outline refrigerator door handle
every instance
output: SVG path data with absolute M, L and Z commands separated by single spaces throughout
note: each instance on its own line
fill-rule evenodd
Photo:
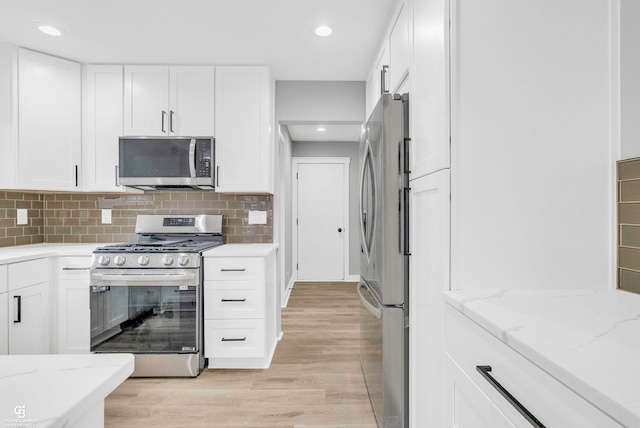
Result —
M 373 306 L 372 304 L 367 301 L 367 300 L 363 295 L 361 291 L 362 289 L 366 289 L 369 294 L 377 301 L 375 297 L 371 292 L 367 285 L 362 282 L 361 281 L 358 285 L 357 291 L 361 302 L 366 309 L 379 320 L 382 318 L 382 312 L 381 308 Z

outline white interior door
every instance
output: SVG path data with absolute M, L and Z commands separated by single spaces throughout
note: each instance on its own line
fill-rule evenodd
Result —
M 342 163 L 298 163 L 296 168 L 297 178 L 297 220 L 297 256 L 297 279 L 302 280 L 315 280 L 324 281 L 345 279 L 345 240 L 349 238 L 346 233 L 345 170 L 349 166 Z

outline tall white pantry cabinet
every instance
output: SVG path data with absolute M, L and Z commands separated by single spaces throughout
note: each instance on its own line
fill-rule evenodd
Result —
M 545 0 L 399 0 L 367 83 L 367 112 L 379 97 L 381 67 L 388 66 L 392 77 L 391 92 L 410 92 L 411 169 L 410 376 L 410 427 L 442 427 L 445 423 L 446 380 L 444 374 L 445 308 L 442 290 L 478 288 L 607 288 L 613 283 L 613 172 L 617 143 L 617 41 L 619 1 Z M 398 85 L 394 64 L 392 32 L 397 26 L 400 12 L 407 13 L 409 69 Z

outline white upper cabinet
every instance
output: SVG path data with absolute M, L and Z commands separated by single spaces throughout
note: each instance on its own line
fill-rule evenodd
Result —
M 172 135 L 193 136 L 214 136 L 214 96 L 215 68 L 211 66 L 124 66 L 124 135 L 137 136 L 168 136 Z
M 193 66 L 193 67 L 186 66 L 172 67 L 170 69 L 170 80 L 169 87 L 170 91 L 169 126 L 169 132 L 174 135 L 195 136 L 214 136 L 215 76 L 215 71 L 214 67 Z
M 216 191 L 231 193 L 273 193 L 273 144 L 272 140 L 273 84 L 267 67 L 216 67 L 216 150 L 217 182 Z
M 408 3 L 400 2 L 396 10 L 395 19 L 392 24 L 389 34 L 389 73 L 388 77 L 389 89 L 392 92 L 398 92 L 401 85 L 409 73 L 410 59 L 410 33 Z
M 413 22 L 414 28 L 411 73 L 412 74 L 410 96 L 410 133 L 412 140 L 410 147 L 410 168 L 411 180 L 450 167 L 449 106 L 449 75 L 448 46 L 449 34 L 448 21 L 449 17 L 447 3 L 437 0 L 413 2 Z
M 83 123 L 82 158 L 83 172 L 82 189 L 86 191 L 103 192 L 119 192 L 131 189 L 117 185 L 118 146 L 119 137 L 123 135 L 123 65 L 103 65 L 95 66 L 91 65 L 84 68 L 83 79 Z
M 0 157 L 2 161 L 0 175 L 0 187 L 10 189 L 53 190 L 60 191 L 79 190 L 81 130 L 81 67 L 78 63 L 23 49 L 5 46 L 2 51 L 0 78 L 0 134 L 2 138 L 0 145 Z

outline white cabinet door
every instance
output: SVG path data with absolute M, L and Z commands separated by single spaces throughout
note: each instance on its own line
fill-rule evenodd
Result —
M 18 163 L 19 188 L 24 189 L 51 190 L 79 190 L 79 181 L 81 154 L 81 66 L 77 63 L 27 50 L 20 49 L 18 53 L 18 134 L 19 138 Z
M 61 280 L 58 285 L 58 316 L 57 320 L 58 324 L 57 352 L 63 354 L 89 353 L 90 329 L 90 317 L 89 296 L 90 294 L 88 272 L 86 280 Z
M 168 136 L 169 122 L 169 66 L 124 66 L 124 135 L 133 136 Z
M 410 26 L 408 4 L 400 2 L 395 20 L 392 25 L 389 35 L 389 89 L 392 93 L 399 92 L 399 87 L 408 74 L 410 63 L 410 43 L 411 39 L 410 34 Z
M 389 65 L 389 54 L 388 39 L 385 38 L 385 41 L 378 54 L 376 62 L 370 72 L 366 85 L 366 117 L 369 117 L 376 105 L 382 92 L 388 85 L 387 81 L 388 75 L 387 73 L 383 74 L 383 68 Z
M 445 422 L 444 427 L 449 428 L 512 428 L 516 426 L 512 423 L 507 418 L 467 375 L 449 356 L 445 356 L 445 387 L 444 391 L 445 399 Z
M 410 253 L 410 325 L 420 327 L 410 329 L 410 355 L 409 360 L 411 376 L 410 381 L 410 425 L 417 427 L 443 426 L 442 402 L 442 362 L 444 335 L 442 323 L 444 316 L 444 304 L 441 292 L 449 289 L 449 222 L 450 200 L 449 170 L 444 170 L 410 182 Z
M 84 191 L 105 192 L 139 191 L 117 185 L 117 171 L 119 147 L 119 137 L 123 135 L 123 65 L 105 65 L 95 66 L 91 65 L 84 68 L 83 138 L 82 144 L 83 164 L 83 174 L 82 187 Z
M 215 108 L 216 144 L 216 162 L 218 173 L 216 191 L 223 192 L 273 193 L 273 168 L 272 115 L 271 81 L 267 67 L 216 67 L 216 104 Z
M 449 55 L 448 50 L 449 30 L 448 23 L 449 15 L 447 3 L 439 0 L 428 0 L 413 3 L 413 13 L 414 25 L 410 106 L 410 134 L 411 138 L 410 151 L 410 167 L 412 179 L 450 167 L 449 96 Z
M 211 66 L 171 66 L 170 71 L 170 81 L 169 85 L 170 91 L 169 131 L 171 135 L 191 136 L 214 136 L 215 78 L 215 68 Z
M 9 341 L 8 337 L 9 331 L 9 325 L 8 302 L 8 293 L 0 293 L 0 355 L 8 355 L 8 345 Z
M 9 353 L 13 355 L 20 354 L 45 354 L 49 352 L 49 318 L 48 283 L 41 283 L 9 292 Z

